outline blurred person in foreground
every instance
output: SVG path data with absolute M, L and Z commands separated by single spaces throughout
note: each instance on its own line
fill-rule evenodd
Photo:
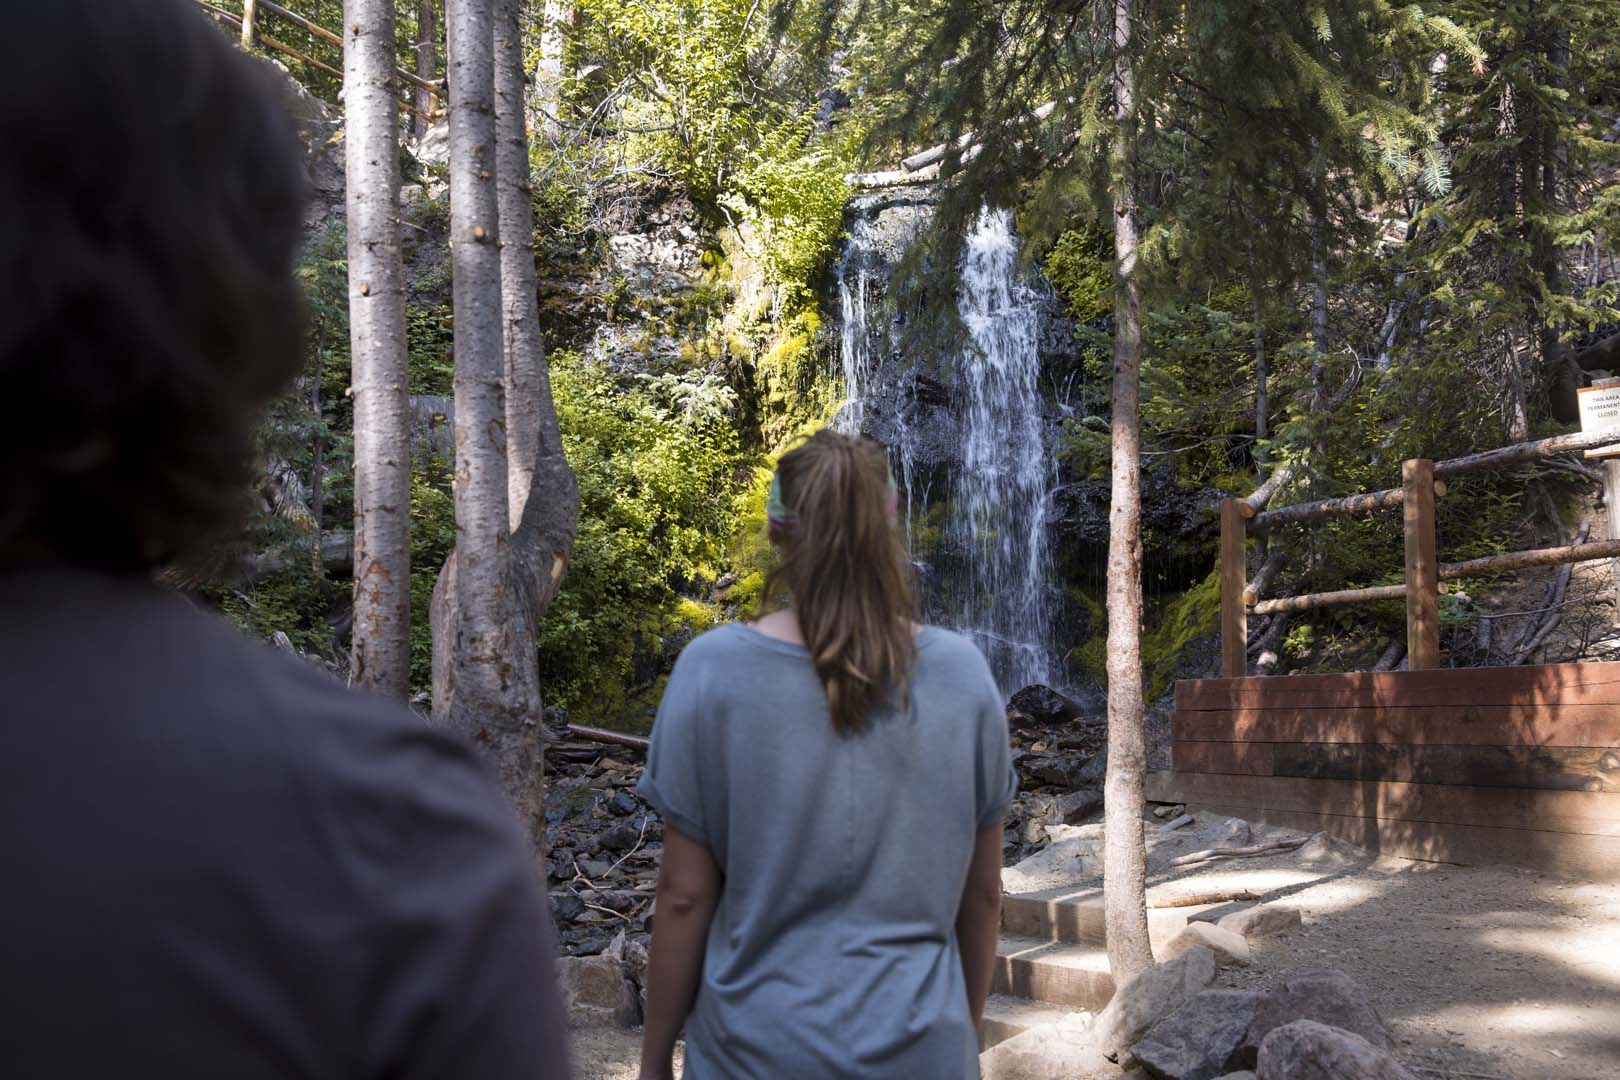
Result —
M 262 65 L 234 51 L 189 0 L 0 0 L 0 69 L 20 89 L 0 112 L 0 380 L 12 402 L 0 436 L 0 844 L 0 1073 L 21 1078 L 453 1078 L 547 1080 L 567 1073 L 548 912 L 525 838 L 476 750 L 389 702 L 348 692 L 324 675 L 255 643 L 152 583 L 152 571 L 228 530 L 246 484 L 259 409 L 298 372 L 303 342 L 294 267 L 305 187 L 298 146 Z
M 895 515 L 896 494 L 881 446 L 824 430 L 782 457 L 768 501 L 769 535 L 781 558 L 764 594 L 789 593 L 791 606 L 705 633 L 685 648 L 669 680 L 655 724 L 641 792 L 661 812 L 666 826 L 648 978 L 648 1007 L 641 1068 L 643 1080 L 669 1078 L 672 1047 L 684 1022 L 687 1078 L 769 1077 L 773 1080 L 960 1080 L 979 1076 L 977 1030 L 991 981 L 1000 909 L 1003 818 L 1015 789 L 1003 699 L 981 653 L 950 630 L 917 625 L 912 569 Z

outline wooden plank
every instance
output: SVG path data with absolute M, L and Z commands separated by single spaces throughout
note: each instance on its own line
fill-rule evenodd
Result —
M 1418 860 L 1475 865 L 1509 865 L 1527 867 L 1558 875 L 1588 880 L 1620 881 L 1620 837 L 1556 833 L 1470 825 L 1417 822 L 1315 812 L 1259 810 L 1240 805 L 1199 802 L 1189 807 L 1303 831 L 1323 831 L 1334 837 L 1379 854 Z
M 1516 746 L 1407 745 L 1352 743 L 1237 743 L 1224 745 L 1237 751 L 1227 756 L 1240 758 L 1252 747 L 1249 757 L 1266 757 L 1273 765 L 1271 775 L 1321 779 L 1395 781 L 1412 783 L 1620 793 L 1620 752 L 1613 748 Z M 1193 763 L 1199 758 L 1176 756 L 1177 771 L 1241 772 L 1233 768 L 1199 768 Z M 1224 744 L 1189 743 L 1176 746 L 1220 746 Z M 1222 756 L 1215 752 L 1209 758 L 1218 763 Z
M 1175 771 L 1269 776 L 1274 774 L 1273 744 L 1266 742 L 1233 742 L 1191 741 L 1176 739 L 1172 745 L 1172 757 Z
M 1535 706 L 1499 705 L 1463 706 L 1435 708 L 1245 709 L 1226 711 L 1177 711 L 1171 721 L 1175 739 L 1191 741 L 1358 743 L 1380 742 L 1416 745 L 1524 745 L 1570 747 L 1611 746 L 1620 744 L 1620 707 L 1609 705 L 1557 705 Z
M 1620 837 L 1620 795 L 1612 793 L 1420 784 L 1386 781 L 1356 781 L 1191 773 L 1175 773 L 1172 782 L 1176 801 L 1241 806 L 1256 810 L 1323 813 L 1440 824 L 1471 824 L 1496 828 Z M 1164 791 L 1166 781 L 1155 782 L 1155 797 Z
M 1361 707 L 1590 704 L 1620 705 L 1620 662 L 1487 668 L 1467 668 L 1393 672 L 1358 672 L 1322 675 L 1206 679 L 1180 682 L 1176 688 L 1177 709 L 1227 710 L 1241 708 L 1334 708 Z
M 1245 558 L 1247 529 L 1238 499 L 1227 498 L 1222 500 L 1220 514 L 1220 579 L 1221 599 L 1220 628 L 1222 647 L 1222 674 L 1228 677 L 1240 677 L 1247 674 L 1247 616 L 1243 593 L 1247 584 Z

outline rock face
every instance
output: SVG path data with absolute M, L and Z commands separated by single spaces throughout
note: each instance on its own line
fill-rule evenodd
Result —
M 1189 923 L 1168 942 L 1161 949 L 1164 960 L 1172 959 L 1200 946 L 1208 948 L 1215 954 L 1217 966 L 1246 966 L 1250 961 L 1250 950 L 1247 940 L 1240 934 L 1215 924 L 1195 921 Z
M 1277 1028 L 1266 1036 L 1259 1053 L 1258 1080 L 1416 1080 L 1413 1074 L 1401 1065 L 1390 1052 L 1351 1032 L 1309 1020 L 1299 1020 Z
M 1207 990 L 1198 994 L 1153 1027 L 1143 1039 L 1131 1047 L 1131 1055 L 1153 1080 L 1212 1080 L 1223 1075 L 1251 1025 L 1262 994 L 1256 991 L 1230 990 Z
M 1236 1064 L 1252 1069 L 1257 1065 L 1261 1045 L 1272 1031 L 1300 1020 L 1307 1020 L 1353 1033 L 1381 1051 L 1390 1051 L 1392 1043 L 1385 1024 L 1370 1002 L 1364 990 L 1348 976 L 1338 970 L 1322 970 L 1295 975 L 1283 981 L 1266 994 L 1256 1011 L 1255 1018 L 1240 1048 Z
M 1213 980 L 1216 966 L 1214 953 L 1206 947 L 1198 946 L 1165 963 L 1157 965 L 1140 974 L 1119 989 L 1094 1023 L 1092 1041 L 1101 1053 L 1113 1058 L 1139 1040 L 1158 1021 L 1178 1009 Z

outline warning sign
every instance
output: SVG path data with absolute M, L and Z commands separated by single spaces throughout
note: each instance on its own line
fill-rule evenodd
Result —
M 1611 385 L 1594 386 L 1577 389 L 1577 399 L 1582 433 L 1592 433 L 1613 430 L 1616 434 L 1617 442 L 1620 442 L 1620 380 Z M 1620 445 L 1585 451 L 1588 458 L 1620 455 Z

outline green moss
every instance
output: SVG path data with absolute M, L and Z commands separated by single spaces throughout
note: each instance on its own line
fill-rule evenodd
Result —
M 1171 689 L 1177 667 L 1186 648 L 1196 641 L 1217 633 L 1220 599 L 1218 571 L 1213 571 L 1200 583 L 1153 606 L 1158 610 L 1145 613 L 1141 645 L 1144 698 L 1147 702 L 1157 701 Z M 1106 685 L 1107 675 L 1106 612 L 1103 604 L 1097 597 L 1079 590 L 1070 590 L 1070 599 L 1088 612 L 1092 636 L 1071 652 L 1071 659 L 1093 680 Z
M 1078 322 L 1085 323 L 1111 313 L 1113 306 L 1113 262 L 1111 257 L 1111 240 L 1099 231 L 1087 229 L 1083 231 L 1069 230 L 1061 234 L 1045 262 L 1046 276 L 1065 302 L 1071 316 Z

